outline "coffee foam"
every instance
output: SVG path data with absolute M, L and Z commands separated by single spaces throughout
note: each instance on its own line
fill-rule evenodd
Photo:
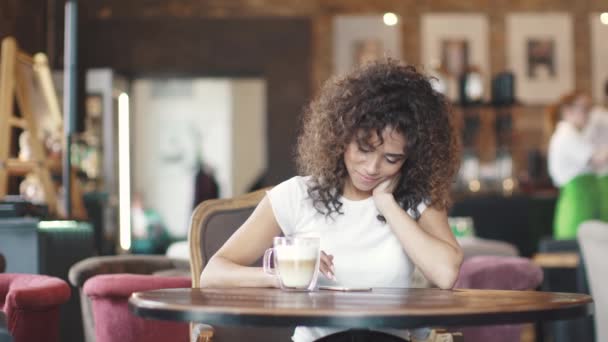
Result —
M 318 256 L 318 248 L 314 246 L 296 245 L 280 245 L 280 246 L 274 246 L 277 259 L 282 260 L 291 260 L 312 259 L 316 259 Z

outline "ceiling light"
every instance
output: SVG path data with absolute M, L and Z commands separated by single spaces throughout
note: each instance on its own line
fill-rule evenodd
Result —
M 393 26 L 397 24 L 398 22 L 398 18 L 396 14 L 389 12 L 388 12 L 384 14 L 383 19 L 385 25 L 389 26 Z

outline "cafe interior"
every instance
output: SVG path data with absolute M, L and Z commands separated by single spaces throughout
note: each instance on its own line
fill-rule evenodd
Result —
M 578 294 L 590 298 L 583 314 L 544 319 L 540 315 L 519 321 L 514 312 L 509 324 L 450 324 L 433 327 L 433 335 L 422 341 L 608 341 L 608 267 L 608 177 L 598 168 L 585 168 L 587 182 L 578 182 L 578 174 L 558 183 L 548 157 L 557 128 L 550 114 L 564 108 L 563 97 L 575 91 L 585 104 L 586 126 L 573 133 L 582 140 L 562 148 L 580 159 L 589 150 L 608 151 L 608 2 L 597 0 L 460 1 L 268 0 L 154 0 L 148 1 L 0 0 L 0 341 L 253 341 L 289 341 L 294 326 L 200 325 L 142 317 L 131 300 L 133 293 L 170 288 L 198 288 L 204 265 L 245 220 L 268 190 L 299 173 L 293 156 L 307 106 L 319 94 L 325 82 L 361 66 L 390 58 L 411 65 L 429 77 L 432 88 L 447 100 L 454 130 L 460 142 L 459 169 L 452 182 L 448 224 L 462 250 L 463 259 L 454 288 Z M 436 287 L 420 273 L 413 272 L 411 287 Z M 556 228 L 566 213 L 578 217 L 565 232 Z M 358 341 L 394 341 L 372 337 Z

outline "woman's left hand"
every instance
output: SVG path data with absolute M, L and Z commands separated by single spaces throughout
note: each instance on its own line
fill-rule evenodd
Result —
M 384 204 L 388 200 L 394 200 L 393 193 L 396 188 L 398 184 L 400 179 L 400 175 L 396 175 L 381 182 L 373 189 L 372 194 L 375 203 L 380 211 Z
M 398 184 L 399 182 L 400 176 L 398 173 L 398 175 L 388 178 L 380 183 L 374 188 L 372 193 L 374 197 L 375 196 L 385 194 L 390 194 L 392 195 Z

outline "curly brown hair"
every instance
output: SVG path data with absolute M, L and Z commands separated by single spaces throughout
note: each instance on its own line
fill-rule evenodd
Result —
M 433 89 L 428 78 L 410 65 L 404 65 L 390 58 L 367 64 L 342 77 L 334 77 L 325 83 L 318 97 L 312 101 L 303 117 L 302 130 L 298 140 L 296 161 L 301 174 L 311 176 L 308 192 L 317 211 L 329 216 L 333 213 L 341 214 L 342 203 L 340 199 L 348 173 L 344 161 L 344 153 L 348 144 L 355 138 L 364 145 L 375 132 L 381 140 L 383 131 L 388 125 L 406 137 L 405 153 L 407 158 L 401 169 L 400 181 L 393 194 L 401 207 L 406 210 L 412 209 L 417 220 L 420 215 L 416 205 L 423 201 L 438 209 L 447 209 L 450 202 L 450 186 L 459 166 L 460 146 L 459 138 L 455 133 L 450 108 L 444 96 Z

